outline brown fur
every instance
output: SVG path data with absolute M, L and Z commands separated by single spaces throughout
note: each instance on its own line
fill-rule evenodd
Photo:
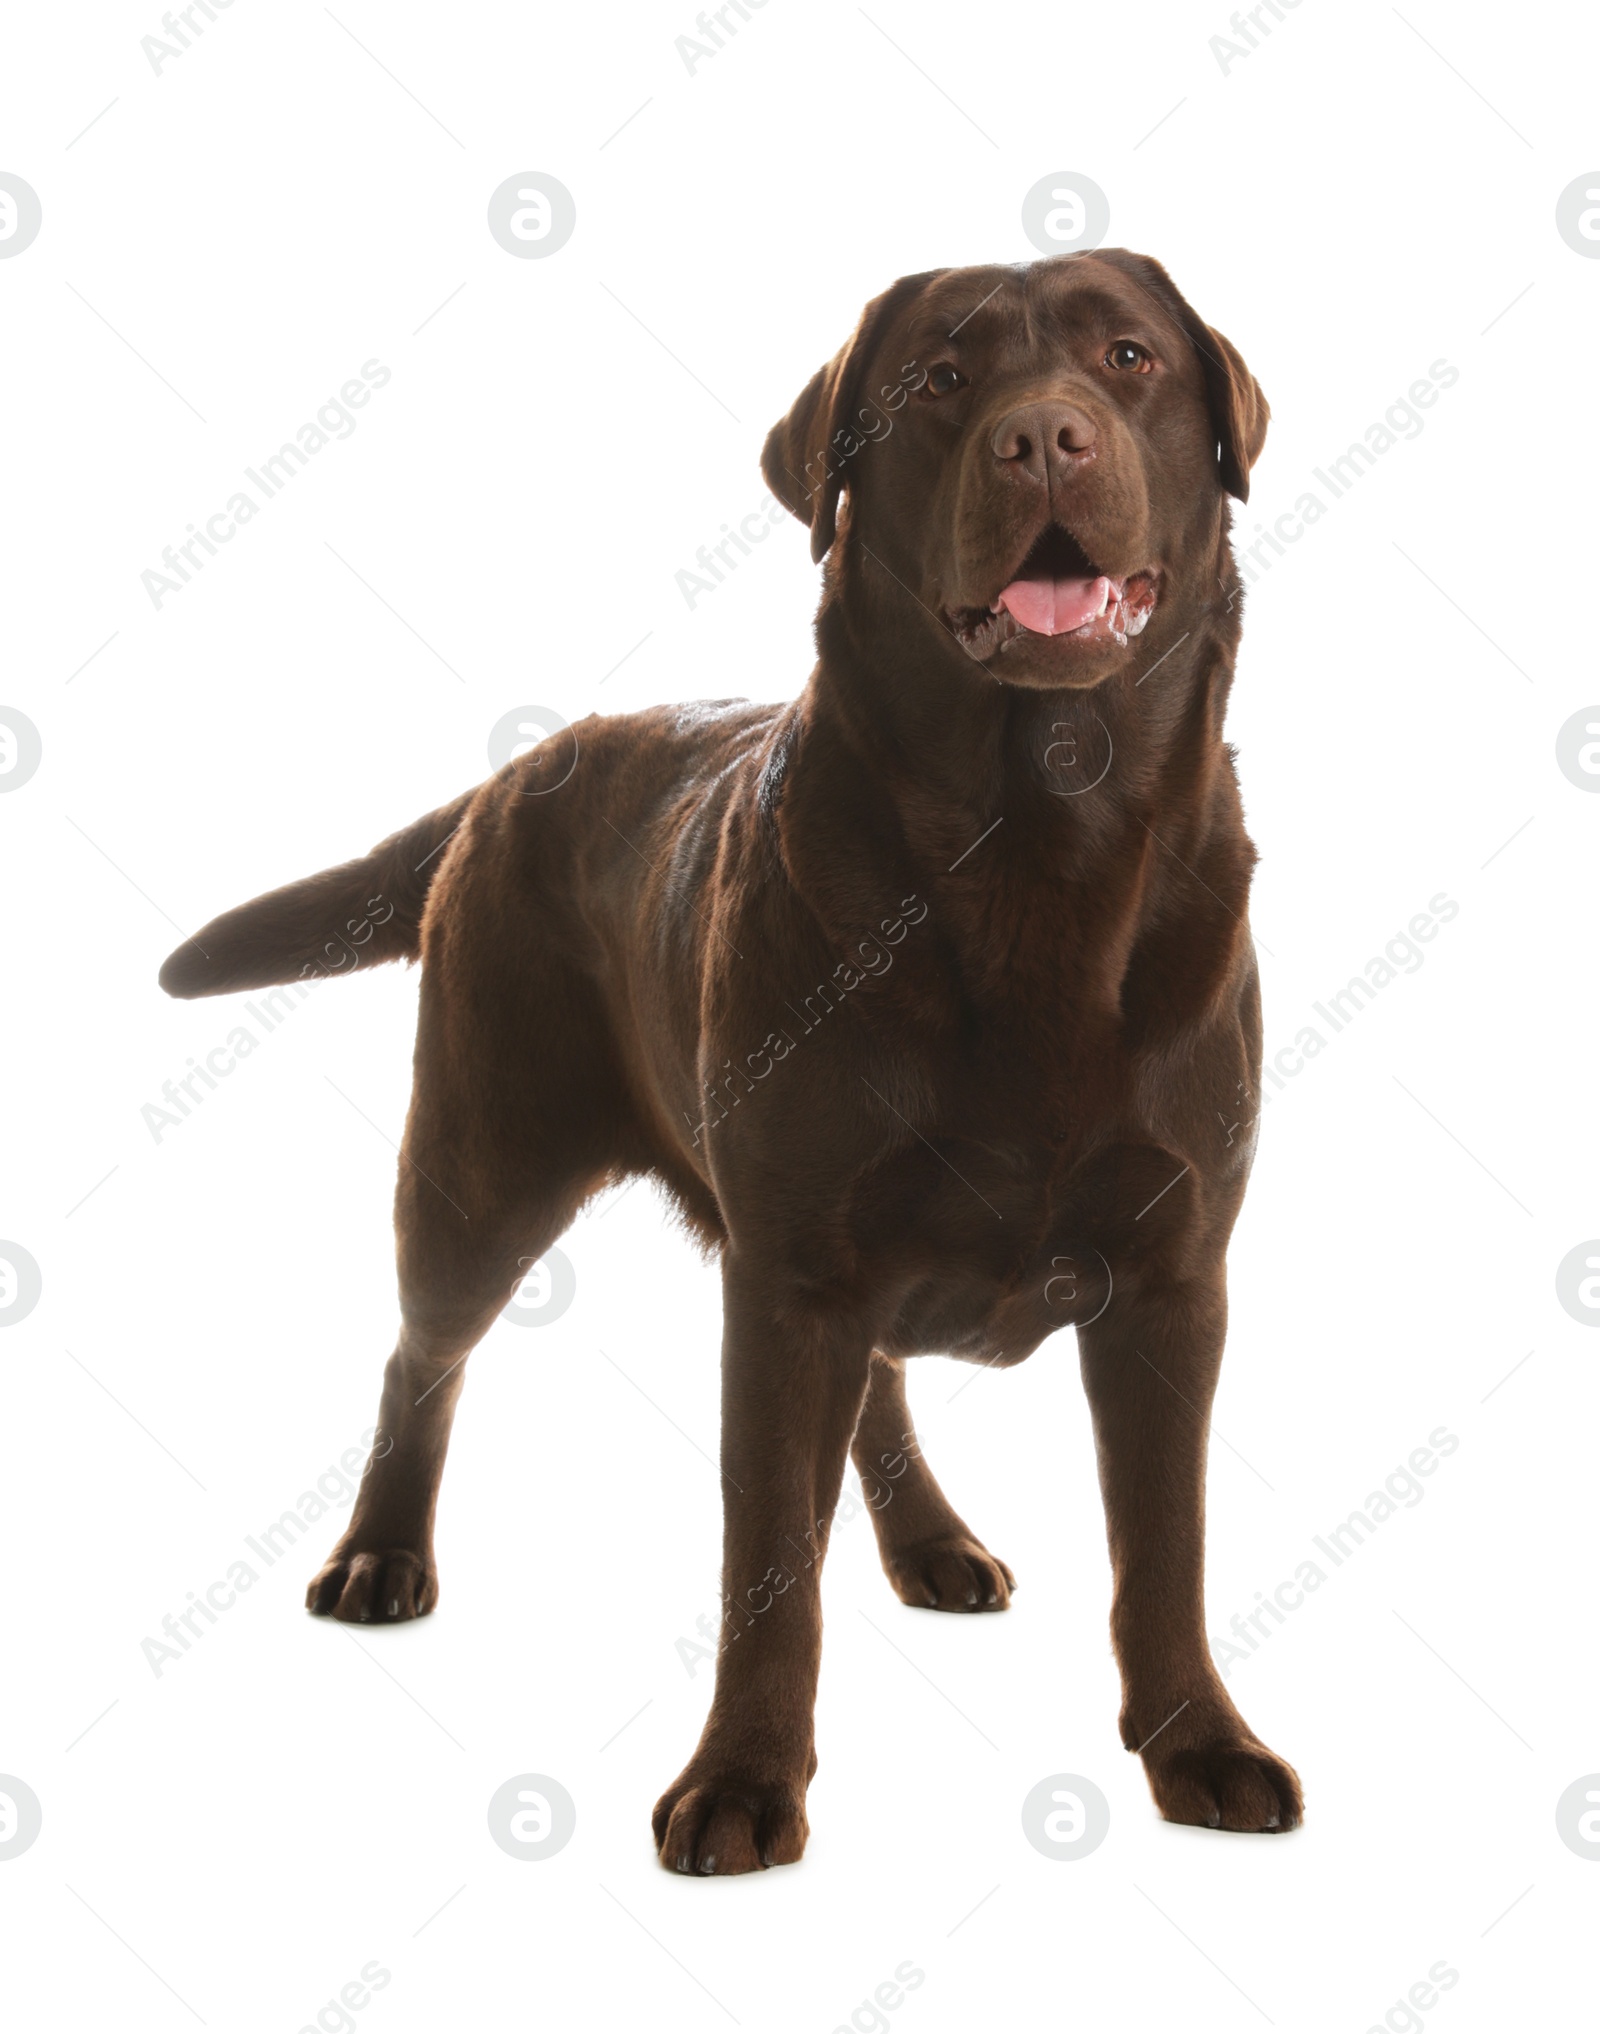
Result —
M 827 558 L 815 671 L 792 705 L 676 708 L 582 722 L 358 861 L 227 913 L 167 961 L 164 986 L 194 996 L 420 951 L 421 1014 L 396 1208 L 403 1321 L 378 1416 L 386 1446 L 307 1602 L 316 1613 L 377 1622 L 426 1614 L 438 1596 L 430 1528 L 464 1361 L 520 1279 L 601 1184 L 641 1172 L 662 1180 L 723 1266 L 724 1646 L 701 1744 L 654 1814 L 664 1863 L 720 1874 L 798 1859 L 806 1841 L 822 1554 L 850 1450 L 869 1489 L 884 1567 L 903 1602 L 948 1611 L 1004 1609 L 1015 1582 L 944 1499 L 913 1436 L 902 1366 L 928 1350 L 1005 1366 L 1074 1324 L 1097 1440 L 1114 1578 L 1112 1630 L 1125 1690 L 1120 1728 L 1168 1818 L 1235 1829 L 1291 1828 L 1300 1818 L 1299 1783 L 1240 1718 L 1208 1654 L 1202 1596 L 1205 1437 L 1225 1327 L 1224 1255 L 1250 1166 L 1261 1047 L 1256 968 L 1245 916 L 1253 855 L 1221 726 L 1240 625 L 1226 493 L 1244 496 L 1268 409 L 1237 352 L 1196 317 L 1155 262 L 1111 249 L 1023 269 L 942 270 L 896 283 L 768 437 L 763 471 Z M 1041 529 L 1054 520 L 1106 574 L 1155 573 L 1160 598 L 1143 636 L 1126 643 L 1029 636 L 980 661 L 955 634 L 952 616 L 983 615 Z M 1107 346 L 1129 337 L 1149 351 L 1150 371 L 1113 372 Z M 967 384 L 933 399 L 946 362 Z

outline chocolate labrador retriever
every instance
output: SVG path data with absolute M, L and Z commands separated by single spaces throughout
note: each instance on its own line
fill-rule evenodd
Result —
M 723 1270 L 724 1619 L 713 1701 L 699 1747 L 654 1810 L 660 1859 L 681 1872 L 732 1874 L 802 1856 L 821 1637 L 819 1576 L 848 1455 L 863 1477 L 889 1582 L 906 1605 L 961 1612 L 1005 1609 L 1015 1580 L 949 1504 L 915 1441 L 904 1364 L 925 1351 L 1006 1367 L 1071 1324 L 1094 1421 L 1114 1580 L 1111 1626 L 1125 1693 L 1119 1727 L 1168 1819 L 1235 1830 L 1288 1830 L 1302 1817 L 1297 1776 L 1250 1732 L 1212 1665 L 1202 1611 L 1206 1432 L 1225 1336 L 1225 1252 L 1252 1160 L 1262 1037 L 1247 898 L 1254 856 L 1222 727 L 1240 626 L 1228 496 L 1244 500 L 1269 408 L 1242 360 L 1149 258 L 1107 248 L 1086 256 L 912 275 L 888 288 L 766 439 L 762 472 L 826 561 L 813 675 L 793 704 L 717 703 L 581 721 L 358 859 L 222 915 L 165 962 L 163 987 L 192 998 L 402 957 L 423 959 L 415 1075 L 395 1205 L 403 1328 L 385 1374 L 379 1424 L 389 1440 L 307 1602 L 316 1614 L 377 1623 L 426 1615 L 438 1598 L 431 1525 L 465 1357 L 589 1196 L 630 1174 L 660 1180 Z

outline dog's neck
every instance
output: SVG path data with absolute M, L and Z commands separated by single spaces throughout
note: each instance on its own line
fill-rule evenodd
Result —
M 817 622 L 819 662 L 807 696 L 807 718 L 816 734 L 850 753 L 880 796 L 924 819 L 939 809 L 972 835 L 1013 810 L 1070 845 L 1077 865 L 1120 852 L 1128 826 L 1152 821 L 1155 808 L 1179 816 L 1190 845 L 1236 811 L 1231 764 L 1221 731 L 1240 633 L 1240 586 L 1222 531 L 1209 584 L 1216 597 L 1173 598 L 1138 642 L 1142 653 L 1127 671 L 1085 689 L 1039 690 L 1005 683 L 1002 657 L 993 670 L 973 660 L 869 550 L 846 545 L 830 569 Z
M 1248 961 L 1247 899 L 1253 858 L 1222 724 L 1239 632 L 1238 586 L 1222 541 L 1222 597 L 1208 603 L 1180 586 L 1132 672 L 1081 690 L 1041 691 L 1009 685 L 968 659 L 897 581 L 860 557 L 831 561 L 817 627 L 819 661 L 763 790 L 777 818 L 788 873 L 832 947 L 846 954 L 910 893 L 934 906 L 935 939 L 900 965 L 907 982 L 942 950 L 968 1010 L 998 1013 L 1036 1004 L 1050 1026 L 1065 1007 L 1118 1024 L 1153 999 L 1175 1025 L 1188 1020 Z M 1166 985 L 1139 999 L 1153 967 Z

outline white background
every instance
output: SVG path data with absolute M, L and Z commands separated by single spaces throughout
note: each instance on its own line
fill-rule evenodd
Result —
M 392 1977 L 353 2020 L 365 2030 L 577 2024 L 829 2034 L 908 1958 L 926 1978 L 886 2020 L 898 2031 L 1049 2025 L 1366 2030 L 1443 1958 L 1460 1976 L 1418 2023 L 1444 2032 L 1534 2024 L 1578 2002 L 1600 1873 L 1558 1839 L 1556 1798 L 1600 1763 L 1592 1610 L 1597 1337 L 1557 1305 L 1556 1264 L 1600 1227 L 1594 1179 L 1594 837 L 1600 804 L 1557 770 L 1556 731 L 1600 695 L 1588 625 L 1599 269 L 1556 235 L 1557 194 L 1593 166 L 1594 29 L 1568 8 L 1513 33 L 1498 8 L 1304 3 L 1223 73 L 1221 4 L 1106 9 L 769 3 L 692 76 L 674 47 L 689 6 L 468 9 L 238 0 L 157 77 L 140 48 L 155 1 L 25 10 L 8 25 L 0 163 L 40 192 L 44 231 L 1 272 L 7 705 L 42 730 L 43 766 L 0 805 L 10 969 L 0 1230 L 43 1266 L 43 1300 L 0 1338 L 6 1657 L 0 1763 L 41 1798 L 43 1835 L 0 1869 L 6 2006 L 27 2027 L 301 2029 L 374 1958 Z M 816 573 L 791 522 L 691 612 L 673 575 L 762 500 L 762 434 L 889 279 L 930 265 L 1025 259 L 1023 193 L 1068 168 L 1109 194 L 1112 242 L 1154 253 L 1258 373 L 1275 413 L 1242 531 L 1277 515 L 1437 359 L 1460 381 L 1252 591 L 1230 724 L 1261 864 L 1253 899 L 1272 1052 L 1442 890 L 1461 908 L 1407 973 L 1275 1095 L 1232 1257 L 1233 1312 L 1210 1478 L 1210 1629 L 1220 1636 L 1441 1424 L 1461 1441 L 1425 1487 L 1231 1676 L 1240 1706 L 1306 1782 L 1305 1829 L 1262 1841 L 1163 1825 L 1118 1737 L 1100 1501 L 1070 1336 L 1007 1376 L 923 1363 L 911 1391 L 928 1454 L 956 1505 L 1020 1576 L 1008 1616 L 939 1619 L 894 1601 L 862 1518 L 839 1529 L 829 1566 L 811 1847 L 799 1868 L 705 1883 L 657 1868 L 647 1816 L 693 1746 L 711 1685 L 675 1648 L 716 1605 L 719 1286 L 644 1187 L 590 1210 L 565 1240 L 579 1291 L 557 1325 L 496 1328 L 472 1360 L 439 1515 L 442 1608 L 417 1626 L 354 1633 L 303 1614 L 302 1589 L 342 1522 L 328 1519 L 157 1678 L 140 1649 L 370 1425 L 395 1313 L 389 1207 L 417 984 L 397 969 L 322 989 L 159 1143 L 140 1111 L 240 1021 L 238 1002 L 167 1002 L 154 978 L 180 927 L 352 853 L 485 775 L 487 729 L 527 702 L 568 716 L 699 697 L 789 698 L 805 680 Z M 139 577 L 373 357 L 393 379 L 192 584 L 154 609 Z M 576 196 L 577 232 L 551 259 L 513 260 L 485 230 L 489 191 L 525 169 L 557 175 Z M 1112 1804 L 1107 1842 L 1080 1863 L 1042 1858 L 1022 1837 L 1023 1795 L 1060 1771 L 1091 1777 Z M 529 1770 L 571 1790 L 578 1833 L 556 1858 L 518 1863 L 488 1840 L 488 1796 Z

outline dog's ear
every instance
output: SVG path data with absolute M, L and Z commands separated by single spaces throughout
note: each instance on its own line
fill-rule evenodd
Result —
M 1203 359 L 1212 416 L 1217 431 L 1220 478 L 1225 489 L 1242 503 L 1248 500 L 1250 472 L 1264 446 L 1270 413 L 1266 397 L 1234 345 L 1215 328 L 1203 326 L 1196 315 L 1191 335 Z
M 1224 489 L 1243 503 L 1248 499 L 1250 471 L 1264 446 L 1270 413 L 1266 397 L 1238 351 L 1224 335 L 1206 324 L 1182 296 L 1160 262 L 1122 249 L 1099 249 L 1094 258 L 1106 260 L 1146 290 L 1183 329 L 1201 359 L 1217 446 L 1219 478 Z
M 902 278 L 864 308 L 852 338 L 810 381 L 787 413 L 769 432 L 761 456 L 761 471 L 774 497 L 811 530 L 811 558 L 820 562 L 834 540 L 840 492 L 850 482 L 849 459 L 862 441 L 880 434 L 875 428 L 855 429 L 859 413 L 869 409 L 865 379 L 873 354 L 894 314 L 940 270 Z M 871 417 L 881 425 L 883 412 L 872 405 Z

